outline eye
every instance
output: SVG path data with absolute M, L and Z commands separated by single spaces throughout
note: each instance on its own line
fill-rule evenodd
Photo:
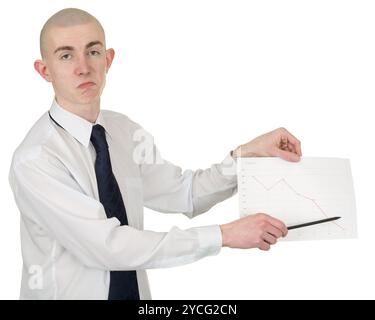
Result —
M 96 50 L 91 50 L 89 53 L 89 55 L 93 56 L 100 55 L 100 52 Z
M 67 54 L 62 55 L 60 58 L 62 60 L 67 60 L 71 59 L 72 55 L 67 53 Z

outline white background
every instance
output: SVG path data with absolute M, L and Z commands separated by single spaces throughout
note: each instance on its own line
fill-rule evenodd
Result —
M 33 70 L 33 61 L 39 57 L 38 33 L 48 17 L 60 9 L 73 6 L 87 10 L 101 21 L 107 33 L 107 46 L 115 48 L 117 54 L 109 76 L 101 107 L 125 113 L 153 134 L 164 157 L 186 169 L 204 168 L 223 159 L 230 149 L 278 126 L 285 126 L 302 141 L 304 156 L 342 157 L 351 159 L 357 201 L 359 240 L 309 241 L 277 244 L 271 251 L 222 249 L 221 254 L 181 267 L 148 271 L 153 299 L 168 299 L 353 298 L 375 298 L 374 228 L 375 224 L 374 197 L 374 135 L 372 110 L 375 105 L 375 3 L 371 1 L 206 1 L 119 1 L 115 0 L 97 1 L 13 1 L 0 4 L 1 60 L 1 166 L 0 177 L 1 199 L 0 248 L 1 265 L 0 280 L 0 299 L 18 299 L 22 261 L 19 237 L 19 214 L 8 183 L 8 171 L 13 151 L 33 124 L 49 107 L 53 97 L 52 88 Z M 231 221 L 239 216 L 236 196 L 216 206 L 204 215 L 192 220 L 180 215 L 168 215 L 146 211 L 146 229 L 167 231 L 173 224 L 183 228 Z

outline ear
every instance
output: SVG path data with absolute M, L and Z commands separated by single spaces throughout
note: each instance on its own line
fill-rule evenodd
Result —
M 36 60 L 34 63 L 34 68 L 46 81 L 51 82 L 51 78 L 47 68 L 46 63 L 42 60 Z
M 109 48 L 111 49 L 106 50 L 106 71 L 107 73 L 111 65 L 115 55 L 115 52 L 113 48 Z

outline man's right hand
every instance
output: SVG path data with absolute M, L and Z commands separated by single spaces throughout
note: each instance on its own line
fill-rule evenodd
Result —
M 288 231 L 286 225 L 281 221 L 266 214 L 262 213 L 258 213 L 256 214 L 247 216 L 242 218 L 220 226 L 222 232 L 223 246 L 225 247 L 247 249 L 254 248 L 258 248 L 262 250 L 269 250 L 271 245 L 275 244 L 278 238 L 287 236 Z

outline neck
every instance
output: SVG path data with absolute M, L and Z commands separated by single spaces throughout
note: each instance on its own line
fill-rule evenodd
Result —
M 64 109 L 92 123 L 95 123 L 100 111 L 100 98 L 99 100 L 92 103 L 84 104 L 75 104 L 65 100 L 61 98 L 55 97 L 57 103 Z

